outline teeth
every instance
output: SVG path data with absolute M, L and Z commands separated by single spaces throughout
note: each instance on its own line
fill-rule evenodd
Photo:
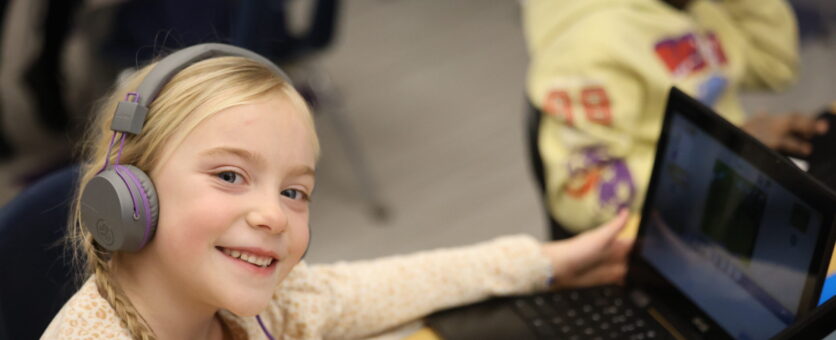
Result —
M 252 254 L 246 253 L 241 252 L 237 250 L 230 250 L 223 247 L 223 252 L 227 255 L 247 262 L 261 267 L 266 267 L 273 263 L 273 258 L 269 257 L 263 257 Z

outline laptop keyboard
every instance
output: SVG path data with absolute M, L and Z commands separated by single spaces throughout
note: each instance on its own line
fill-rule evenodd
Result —
M 539 336 L 544 339 L 618 339 L 643 340 L 672 339 L 667 332 L 643 310 L 638 308 L 629 300 L 621 287 L 613 286 L 585 289 L 514 298 L 513 303 L 515 311 L 522 316 Z

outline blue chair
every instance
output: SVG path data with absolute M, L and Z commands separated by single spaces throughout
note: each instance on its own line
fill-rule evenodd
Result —
M 78 166 L 72 166 L 50 174 L 26 189 L 0 210 L 0 271 L 3 277 L 0 281 L 0 339 L 38 339 L 51 320 L 76 290 L 70 255 L 62 242 L 66 232 L 70 205 L 78 175 Z

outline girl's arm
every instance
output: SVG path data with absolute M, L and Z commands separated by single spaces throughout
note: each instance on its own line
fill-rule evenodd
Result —
M 598 228 L 566 240 L 542 243 L 529 236 L 510 236 L 471 246 L 422 252 L 411 255 L 390 257 L 371 261 L 343 262 L 331 265 L 299 265 L 281 285 L 268 312 L 262 316 L 272 325 L 274 331 L 291 338 L 356 338 L 370 336 L 423 317 L 435 311 L 478 301 L 494 296 L 528 293 L 553 288 L 579 287 L 616 282 L 622 279 L 626 270 L 626 257 L 632 242 L 616 237 L 623 228 L 627 219 L 627 213 L 624 209 L 617 218 Z
M 428 251 L 405 256 L 397 256 L 368 261 L 344 262 L 328 265 L 298 265 L 277 292 L 275 303 L 262 317 L 276 323 L 276 330 L 295 338 L 354 338 L 372 335 L 427 315 L 438 310 L 481 300 L 492 296 L 524 293 L 545 289 L 553 266 L 539 242 L 530 236 L 510 236 L 467 247 Z

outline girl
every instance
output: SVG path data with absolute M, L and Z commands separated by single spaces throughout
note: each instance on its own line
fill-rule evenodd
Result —
M 275 66 L 264 60 L 238 56 L 218 56 L 186 63 L 168 79 L 162 77 L 159 94 L 147 95 L 145 78 L 159 78 L 152 63 L 122 83 L 100 108 L 85 145 L 85 162 L 70 227 L 70 241 L 84 265 L 84 284 L 55 317 L 41 338 L 45 339 L 239 339 L 275 338 L 292 339 L 354 338 L 372 335 L 438 310 L 498 295 L 532 292 L 549 288 L 590 285 L 620 280 L 625 270 L 625 257 L 630 244 L 615 238 L 627 218 L 625 213 L 603 227 L 566 241 L 541 244 L 529 236 L 507 237 L 470 247 L 435 251 L 371 261 L 308 266 L 301 261 L 308 245 L 309 198 L 314 188 L 316 159 L 320 151 L 311 115 L 303 100 Z M 158 200 L 158 210 L 149 209 L 148 217 L 157 221 L 156 231 L 143 236 L 137 251 L 110 250 L 109 242 L 120 233 L 111 233 L 108 226 L 89 222 L 90 199 L 85 192 L 109 164 L 130 164 L 147 172 L 150 179 L 141 202 Z M 142 131 L 135 135 L 111 132 L 111 127 L 125 123 L 121 106 L 137 106 L 118 102 L 138 88 L 149 104 Z M 177 53 L 162 60 L 159 65 L 176 59 Z M 132 210 L 141 199 L 130 197 Z

